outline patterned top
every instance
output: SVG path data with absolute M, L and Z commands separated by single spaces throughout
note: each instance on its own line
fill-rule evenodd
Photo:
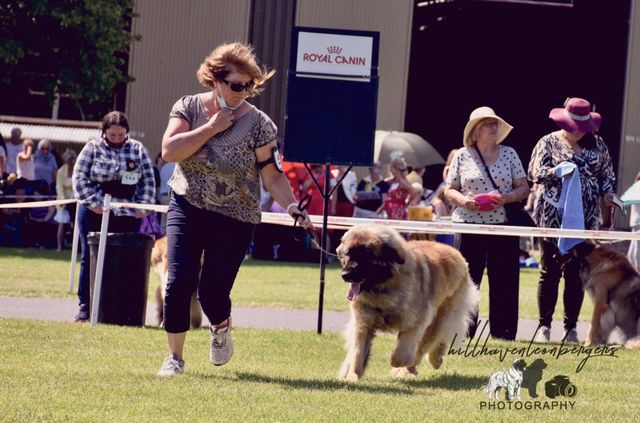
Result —
M 91 208 L 96 207 L 103 204 L 105 193 L 100 184 L 108 183 L 120 185 L 135 185 L 134 193 L 131 198 L 113 196 L 112 202 L 129 202 L 153 204 L 155 199 L 155 183 L 152 163 L 142 143 L 138 141 L 127 138 L 119 149 L 110 147 L 102 137 L 101 139 L 89 141 L 81 151 L 74 167 L 72 178 L 75 197 L 82 203 Z M 135 216 L 135 209 L 121 208 L 113 210 L 115 216 Z M 132 183 L 131 177 L 138 179 L 137 183 Z M 128 184 L 117 183 L 126 179 Z
M 554 176 L 551 169 L 562 162 L 571 162 L 577 165 L 580 175 L 585 221 L 585 229 L 595 229 L 599 227 L 600 214 L 599 201 L 603 193 L 616 191 L 616 181 L 612 163 L 608 150 L 601 137 L 597 136 L 591 146 L 584 145 L 581 154 L 576 154 L 570 146 L 562 141 L 556 132 L 541 137 L 534 149 L 529 166 L 529 178 L 533 183 L 540 184 L 540 194 L 535 201 L 533 218 L 539 227 L 560 228 L 562 217 L 557 208 L 546 200 L 550 198 L 555 204 L 559 201 L 562 189 L 562 179 Z
M 386 211 L 388 219 L 397 220 L 408 220 L 408 213 L 406 201 L 410 195 L 409 191 L 401 187 L 399 182 L 395 182 L 390 184 L 389 188 L 387 192 L 387 197 L 384 203 L 384 210 Z
M 175 193 L 185 197 L 188 202 L 197 207 L 213 211 L 240 221 L 258 224 L 261 218 L 259 173 L 256 164 L 255 150 L 266 145 L 276 139 L 277 127 L 266 114 L 252 105 L 251 110 L 234 121 L 233 125 L 226 130 L 213 136 L 193 155 L 177 163 L 173 174 L 168 184 Z M 169 118 L 179 118 L 187 122 L 192 130 L 204 125 L 210 119 L 199 94 L 183 97 L 175 103 L 170 113 Z
M 451 163 L 446 182 L 460 187 L 460 192 L 466 196 L 471 196 L 496 191 L 486 172 L 486 170 L 475 149 L 465 147 L 458 150 Z M 498 159 L 489 168 L 492 178 L 498 186 L 500 194 L 507 194 L 513 191 L 513 184 L 514 180 L 527 177 L 523 166 L 515 150 L 509 146 L 499 145 Z M 470 223 L 506 223 L 506 218 L 504 207 L 499 207 L 491 211 L 472 211 L 462 207 L 457 207 L 452 214 L 452 221 Z

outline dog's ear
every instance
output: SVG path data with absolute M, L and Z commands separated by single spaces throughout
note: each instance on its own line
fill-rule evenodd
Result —
M 381 257 L 383 261 L 390 262 L 395 262 L 399 264 L 405 264 L 405 259 L 401 253 L 397 249 L 392 247 L 387 244 L 384 244 L 381 249 Z

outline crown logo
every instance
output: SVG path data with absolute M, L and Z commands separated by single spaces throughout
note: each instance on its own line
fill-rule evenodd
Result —
M 331 47 L 327 47 L 327 52 L 328 50 L 329 54 L 339 54 L 342 52 L 342 48 L 341 48 L 337 46 L 329 46 Z

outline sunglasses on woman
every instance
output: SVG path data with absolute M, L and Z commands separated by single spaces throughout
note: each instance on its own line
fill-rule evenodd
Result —
M 241 92 L 244 90 L 249 91 L 254 84 L 254 81 L 250 81 L 245 84 L 237 83 L 233 83 L 225 79 L 221 80 L 228 86 L 229 86 L 232 91 L 237 92 Z

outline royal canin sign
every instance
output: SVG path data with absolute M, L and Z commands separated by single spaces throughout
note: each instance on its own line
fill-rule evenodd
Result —
M 310 76 L 307 74 L 357 76 L 370 76 L 373 44 L 373 39 L 369 37 L 348 35 L 305 32 L 301 31 L 298 35 L 298 44 L 296 68 L 296 72 L 306 74 L 301 76 Z

